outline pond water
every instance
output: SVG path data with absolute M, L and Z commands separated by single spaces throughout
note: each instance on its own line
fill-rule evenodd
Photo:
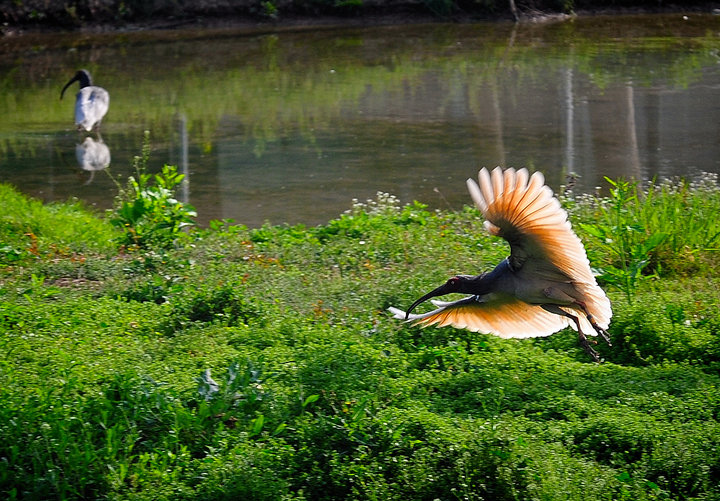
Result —
M 587 18 L 517 26 L 507 23 L 455 24 L 262 30 L 233 29 L 153 31 L 132 33 L 28 35 L 0 38 L 0 182 L 11 183 L 23 192 L 47 201 L 78 198 L 101 210 L 111 207 L 117 186 L 133 173 L 133 158 L 141 153 L 144 131 L 150 130 L 150 171 L 158 171 L 165 162 L 179 166 L 189 181 L 179 195 L 198 209 L 200 224 L 225 217 L 253 227 L 265 222 L 323 224 L 350 207 L 353 199 L 365 200 L 382 191 L 394 194 L 403 202 L 418 200 L 434 208 L 459 208 L 470 201 L 463 181 L 483 166 L 524 166 L 544 172 L 549 184 L 557 190 L 571 172 L 577 176 L 576 190 L 592 191 L 605 184 L 604 176 L 642 179 L 720 172 L 720 15 L 679 14 Z M 74 86 L 61 102 L 60 89 L 80 67 L 90 70 L 95 83 L 110 92 L 110 109 L 98 134 L 79 133 L 73 128 Z M 99 147 L 111 153 L 110 166 L 93 173 L 79 167 L 76 151 L 81 145 Z

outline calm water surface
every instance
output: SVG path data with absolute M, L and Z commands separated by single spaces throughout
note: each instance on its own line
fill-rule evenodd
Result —
M 142 146 L 143 130 L 151 131 L 150 170 L 157 171 L 165 162 L 180 166 L 189 179 L 180 197 L 196 206 L 201 223 L 225 217 L 253 227 L 266 222 L 320 224 L 340 215 L 356 199 L 374 198 L 378 191 L 393 193 L 406 203 L 416 199 L 437 208 L 458 208 L 469 202 L 463 181 L 483 166 L 526 166 L 543 172 L 556 190 L 570 171 L 578 176 L 577 190 L 591 191 L 604 184 L 603 177 L 694 176 L 703 171 L 720 173 L 720 15 L 596 17 L 520 27 L 509 24 L 422 25 L 253 32 L 229 30 L 28 36 L 0 39 L 0 181 L 47 201 L 78 198 L 99 209 L 111 207 L 117 182 L 124 183 Z M 110 109 L 99 134 L 78 134 L 73 127 L 73 91 L 60 102 L 60 89 L 78 68 L 87 68 L 111 96 Z M 77 159 L 77 145 L 102 141 L 112 155 L 110 166 L 96 173 L 81 169 Z

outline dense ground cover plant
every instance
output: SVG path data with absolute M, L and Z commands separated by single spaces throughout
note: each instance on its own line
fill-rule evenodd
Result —
M 48 257 L 54 254 L 66 256 L 86 252 L 106 252 L 110 250 L 110 241 L 114 236 L 112 230 L 102 221 L 83 208 L 80 203 L 43 205 L 41 201 L 28 199 L 7 185 L 0 185 L 0 205 L 4 209 L 0 217 L 0 259 L 4 265 L 34 257 Z
M 596 238 L 590 225 L 612 229 L 634 220 L 644 231 L 628 230 L 626 250 L 658 230 L 666 236 L 648 252 L 650 257 L 631 293 L 611 287 L 613 348 L 598 346 L 606 362 L 594 365 L 577 346 L 573 331 L 538 340 L 505 340 L 454 329 L 421 329 L 400 324 L 384 312 L 389 304 L 403 306 L 453 272 L 471 273 L 490 267 L 508 252 L 505 243 L 485 235 L 475 209 L 432 213 L 419 203 L 403 206 L 392 196 L 381 194 L 320 227 L 267 226 L 251 230 L 227 220 L 189 232 L 169 246 L 152 241 L 129 252 L 119 252 L 115 238 L 125 231 L 74 206 L 42 206 L 3 186 L 1 238 L 11 250 L 0 256 L 0 491 L 7 499 L 584 499 L 720 499 L 720 376 L 718 272 L 712 222 L 702 212 L 720 204 L 718 185 L 665 184 L 621 201 L 610 199 L 566 200 L 573 222 L 587 242 L 592 265 L 600 269 L 634 256 L 607 250 L 612 243 Z M 29 225 L 37 239 L 37 252 L 30 252 L 28 236 L 16 236 L 18 224 Z M 694 219 L 680 227 L 662 221 L 663 214 Z M 72 252 L 56 252 L 62 242 L 72 242 Z M 676 258 L 674 251 L 694 257 L 692 264 Z

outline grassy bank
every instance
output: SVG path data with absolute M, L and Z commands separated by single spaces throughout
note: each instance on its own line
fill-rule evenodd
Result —
M 431 213 L 418 203 L 400 207 L 391 195 L 353 205 L 346 214 L 316 228 L 276 226 L 251 230 L 227 221 L 213 223 L 208 230 L 187 229 L 193 210 L 173 202 L 172 192 L 178 180 L 169 169 L 158 178 L 140 177 L 126 187 L 113 212 L 100 219 L 76 205 L 42 205 L 0 185 L 0 493 L 8 499 L 397 499 L 704 499 L 720 499 L 720 369 L 718 267 L 720 192 L 716 179 L 659 184 L 646 191 L 618 180 L 609 198 L 564 196 L 563 201 L 613 302 L 612 347 L 598 346 L 606 363 L 592 364 L 570 331 L 535 340 L 505 340 L 454 329 L 419 329 L 395 322 L 385 311 L 390 304 L 403 307 L 456 272 L 472 273 L 492 266 L 506 254 L 507 246 L 487 236 L 475 210 Z

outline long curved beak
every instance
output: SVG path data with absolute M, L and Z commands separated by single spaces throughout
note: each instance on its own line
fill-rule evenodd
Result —
M 406 312 L 405 320 L 407 320 L 411 312 L 420 304 L 426 301 L 431 298 L 444 295 L 454 291 L 449 290 L 447 283 L 440 286 L 424 295 L 413 303 Z
M 80 80 L 79 79 L 77 75 L 76 75 L 62 88 L 60 99 L 62 100 L 65 90 L 73 83 Z

